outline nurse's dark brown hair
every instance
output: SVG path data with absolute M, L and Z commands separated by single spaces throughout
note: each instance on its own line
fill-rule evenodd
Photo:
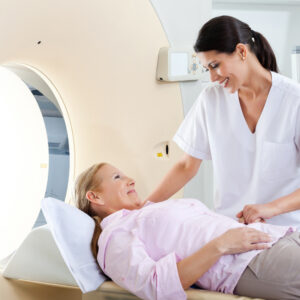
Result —
M 101 178 L 95 179 L 97 172 L 107 163 L 100 163 L 92 166 L 80 174 L 77 178 L 75 184 L 75 203 L 78 208 L 92 217 L 95 223 L 95 227 L 91 244 L 91 249 L 94 257 L 97 261 L 98 245 L 98 240 L 102 230 L 100 226 L 101 219 L 92 209 L 90 205 L 90 201 L 86 198 L 86 194 L 88 191 L 92 191 L 97 189 L 101 183 Z
M 268 70 L 278 72 L 278 68 L 275 55 L 270 45 L 266 39 L 262 34 L 251 29 L 249 25 L 231 16 L 221 16 L 213 18 L 203 25 L 199 32 L 197 40 L 194 46 L 194 50 L 197 52 L 203 52 L 213 50 L 224 53 L 230 54 L 234 52 L 238 43 L 248 44 L 250 47 L 250 51 L 254 53 L 263 67 Z

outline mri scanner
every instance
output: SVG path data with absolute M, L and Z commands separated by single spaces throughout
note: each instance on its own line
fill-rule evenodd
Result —
M 32 229 L 40 210 L 40 203 L 46 192 L 49 175 L 49 152 L 46 127 L 37 103 L 29 87 L 34 87 L 51 101 L 63 116 L 68 136 L 69 154 L 68 186 L 64 201 L 71 204 L 73 182 L 76 175 L 95 162 L 105 161 L 114 164 L 137 180 L 137 190 L 142 197 L 147 196 L 167 171 L 180 157 L 182 153 L 170 140 L 183 118 L 183 111 L 180 87 L 177 82 L 168 83 L 157 81 L 155 77 L 159 48 L 169 46 L 165 32 L 150 1 L 144 0 L 93 0 L 89 1 L 53 0 L 35 1 L 2 0 L 0 23 L 1 32 L 0 71 L 1 136 L 2 140 L 1 161 L 1 187 L 2 191 L 0 227 L 1 246 L 0 251 L 0 300 L 97 299 L 138 299 L 131 294 L 110 281 L 106 281 L 95 291 L 83 294 L 76 283 L 61 254 L 47 225 Z M 188 299 L 243 299 L 247 298 L 193 289 L 187 291 Z M 183 196 L 181 190 L 174 197 Z

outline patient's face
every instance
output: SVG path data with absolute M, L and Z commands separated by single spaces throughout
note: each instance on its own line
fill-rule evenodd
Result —
M 143 204 L 135 190 L 135 181 L 124 174 L 119 170 L 112 165 L 106 164 L 96 173 L 96 179 L 99 178 L 101 183 L 99 187 L 98 193 L 100 198 L 104 201 L 106 206 L 113 212 L 124 208 L 127 209 L 135 209 L 140 208 Z

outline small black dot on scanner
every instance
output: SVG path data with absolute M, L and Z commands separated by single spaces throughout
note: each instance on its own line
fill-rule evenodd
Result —
M 38 45 L 42 43 L 42 41 L 38 41 L 37 43 Z

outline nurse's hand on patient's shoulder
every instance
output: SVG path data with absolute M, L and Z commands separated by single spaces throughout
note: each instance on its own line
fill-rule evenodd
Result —
M 263 220 L 268 219 L 276 215 L 277 213 L 275 205 L 271 202 L 270 203 L 262 204 L 254 204 L 246 205 L 241 212 L 240 212 L 236 215 L 238 219 L 242 218 L 244 219 L 244 223 L 247 224 L 257 222 L 261 220 L 262 219 Z
M 240 227 L 238 228 L 230 229 L 216 239 L 217 246 L 224 256 L 224 254 L 234 254 L 246 252 L 252 250 L 261 250 L 266 249 L 270 247 L 268 243 L 272 242 L 272 238 L 267 234 L 261 231 L 252 228 L 244 227 Z

